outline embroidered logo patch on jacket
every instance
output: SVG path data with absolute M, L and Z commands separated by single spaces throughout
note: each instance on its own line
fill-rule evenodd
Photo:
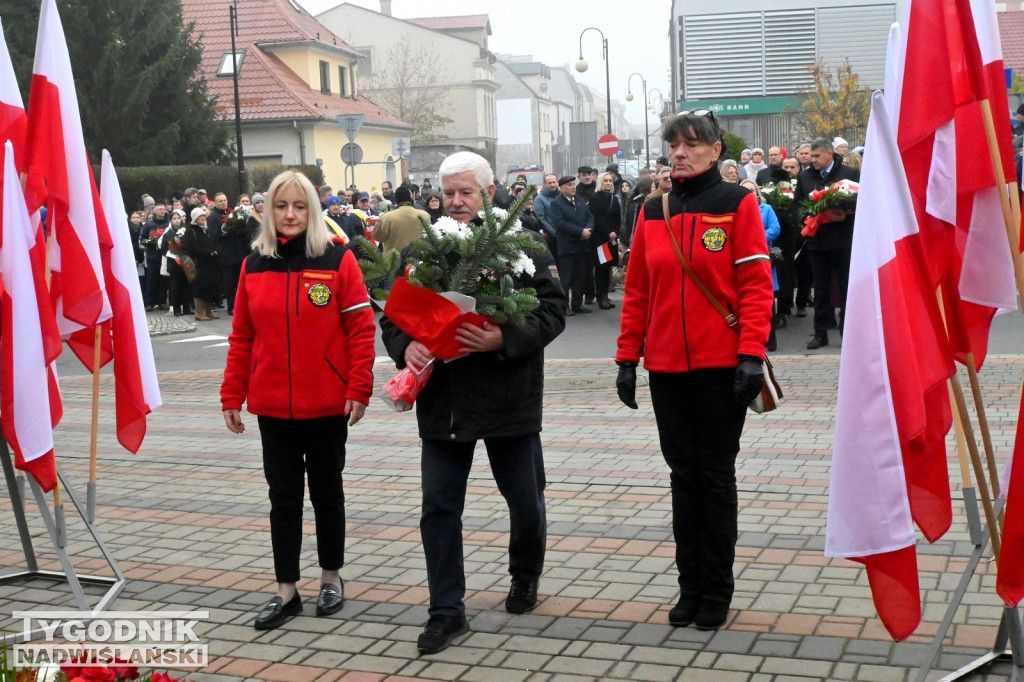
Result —
M 724 224 L 733 222 L 733 216 L 729 215 L 721 216 L 702 215 L 701 218 L 701 222 L 707 224 Z
M 721 228 L 715 227 L 707 230 L 703 233 L 701 238 L 704 246 L 707 250 L 714 252 L 720 251 L 724 248 L 727 238 L 726 232 Z
M 307 294 L 310 301 L 315 305 L 321 307 L 327 305 L 331 298 L 332 293 L 329 287 L 321 283 L 319 283 L 310 287 Z

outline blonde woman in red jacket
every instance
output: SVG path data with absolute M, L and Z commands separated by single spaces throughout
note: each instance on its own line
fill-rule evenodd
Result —
M 733 592 L 733 573 L 738 511 L 735 465 L 746 409 L 762 386 L 762 365 L 772 317 L 773 287 L 765 233 L 756 199 L 746 189 L 724 182 L 716 164 L 722 148 L 721 131 L 710 110 L 683 112 L 665 123 L 663 138 L 671 147 L 672 188 L 668 195 L 670 221 L 666 221 L 662 197 L 646 200 L 633 235 L 616 359 L 620 367 L 617 385 L 620 400 L 635 410 L 636 366 L 643 354 L 663 455 L 671 471 L 673 522 L 681 597 L 668 616 L 672 626 L 695 624 L 699 630 L 715 630 L 726 623 Z M 685 273 L 676 246 L 700 280 L 739 323 L 732 327 Z
M 243 401 L 257 418 L 261 434 L 265 475 L 269 485 L 271 537 L 278 594 L 259 612 L 254 628 L 272 630 L 303 611 L 296 584 L 299 579 L 304 488 L 307 475 L 315 518 L 321 585 L 316 607 L 316 615 L 330 615 L 341 609 L 345 600 L 339 572 L 344 562 L 345 520 L 342 474 L 348 427 L 359 421 L 371 396 L 374 353 L 374 318 L 354 253 L 330 239 L 313 185 L 302 175 L 288 170 L 274 178 L 265 197 L 267 209 L 252 253 L 243 264 L 235 300 L 234 318 L 221 397 L 226 426 L 233 434 L 245 432 L 240 412 Z

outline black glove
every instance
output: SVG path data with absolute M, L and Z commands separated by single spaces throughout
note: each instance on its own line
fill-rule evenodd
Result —
M 635 399 L 636 389 L 636 371 L 637 363 L 630 361 L 617 362 L 619 367 L 616 385 L 618 396 L 621 402 L 632 409 L 639 409 Z
M 761 390 L 763 382 L 763 372 L 761 359 L 753 356 L 740 355 L 734 378 L 733 393 L 736 404 L 745 406 L 751 403 Z

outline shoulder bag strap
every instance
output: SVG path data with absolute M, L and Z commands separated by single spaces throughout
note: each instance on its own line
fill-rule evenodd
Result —
M 726 308 L 710 291 L 698 277 L 682 253 L 678 243 L 671 229 L 670 223 L 671 217 L 669 206 L 669 196 L 666 192 L 662 197 L 663 212 L 667 231 L 675 253 L 685 273 L 697 287 L 718 313 L 722 315 L 729 327 L 735 328 L 738 323 L 736 315 L 730 312 Z

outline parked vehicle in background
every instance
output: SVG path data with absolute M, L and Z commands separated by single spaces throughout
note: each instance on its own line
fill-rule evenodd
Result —
M 521 175 L 526 176 L 527 182 L 530 185 L 542 187 L 544 183 L 544 171 L 543 166 L 534 165 L 527 167 L 510 169 L 506 175 L 504 184 L 509 187 L 516 181 L 517 177 Z

